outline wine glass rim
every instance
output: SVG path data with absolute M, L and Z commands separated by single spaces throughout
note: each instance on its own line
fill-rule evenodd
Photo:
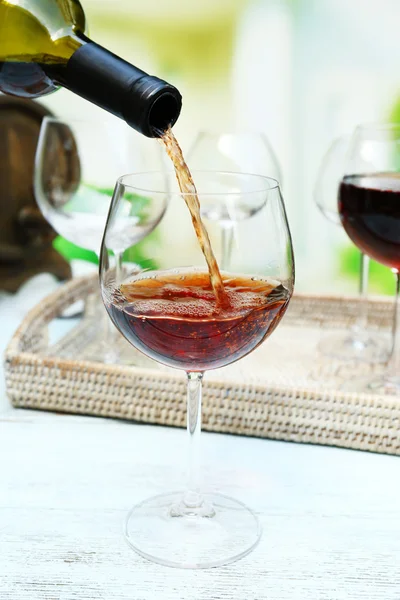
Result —
M 248 136 L 265 138 L 269 142 L 268 134 L 265 131 L 248 128 L 235 129 L 231 129 L 206 129 L 198 131 L 195 137 L 197 138 L 209 136 L 212 137 L 220 137 L 224 136 L 235 137 L 235 136 L 240 137 Z
M 110 125 L 115 126 L 119 124 L 124 125 L 124 123 L 120 122 L 117 118 L 113 119 L 106 119 L 102 118 L 98 119 L 91 117 L 61 117 L 54 115 L 47 115 L 43 118 L 43 122 L 49 123 L 53 122 L 55 123 L 70 124 L 83 124 L 106 125 Z
M 239 177 L 247 177 L 261 180 L 265 182 L 269 182 L 270 186 L 247 191 L 206 192 L 199 191 L 198 195 L 202 197 L 207 196 L 240 196 L 266 192 L 281 189 L 278 180 L 267 176 L 250 173 L 241 172 L 202 170 L 190 170 L 195 180 L 197 175 L 203 174 L 216 175 L 233 175 Z M 189 192 L 171 192 L 167 190 L 157 190 L 133 185 L 124 181 L 126 178 L 157 174 L 162 175 L 176 175 L 173 170 L 164 171 L 156 170 L 148 171 L 133 173 L 128 173 L 121 176 L 117 179 L 117 183 L 136 191 L 163 195 L 168 194 L 176 196 L 192 196 L 193 194 Z

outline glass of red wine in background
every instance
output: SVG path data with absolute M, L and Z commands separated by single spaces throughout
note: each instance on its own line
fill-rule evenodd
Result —
M 252 173 L 273 178 L 282 185 L 281 171 L 274 151 L 266 135 L 259 132 L 244 131 L 240 132 L 217 132 L 201 131 L 187 152 L 187 160 L 191 167 L 197 170 L 226 171 L 238 173 Z M 236 222 L 252 216 L 258 207 L 244 203 L 242 207 L 235 205 L 235 213 L 231 210 L 228 203 L 223 207 L 206 202 L 201 208 L 201 213 L 203 218 L 218 223 L 221 233 L 222 252 L 220 265 L 223 269 L 229 267 Z
M 318 348 L 324 356 L 346 361 L 384 362 L 388 356 L 388 341 L 375 333 L 372 337 L 367 329 L 368 325 L 368 301 L 369 257 L 361 251 L 360 256 L 359 303 L 358 317 L 349 332 L 340 332 L 323 337 Z M 314 199 L 322 214 L 331 222 L 337 226 L 341 225 L 338 209 L 338 193 L 340 184 L 345 168 L 345 162 L 351 138 L 350 134 L 337 138 L 333 141 L 324 156 L 318 171 L 314 192 Z
M 254 549 L 262 532 L 256 515 L 240 501 L 218 493 L 203 493 L 198 477 L 199 437 L 201 426 L 201 391 L 203 375 L 208 370 L 226 366 L 250 353 L 267 339 L 282 319 L 292 294 L 294 281 L 294 263 L 291 239 L 283 201 L 277 181 L 262 176 L 217 172 L 193 172 L 200 203 L 213 202 L 224 210 L 228 203 L 232 211 L 248 203 L 259 206 L 256 215 L 238 222 L 231 255 L 230 270 L 221 271 L 223 294 L 218 301 L 211 286 L 207 266 L 196 237 L 190 215 L 176 183 L 175 174 L 152 173 L 121 176 L 116 185 L 102 245 L 100 271 L 103 299 L 109 315 L 115 326 L 133 346 L 163 365 L 184 371 L 187 376 L 187 428 L 189 436 L 188 456 L 189 460 L 187 488 L 184 492 L 165 494 L 141 501 L 133 507 L 126 520 L 125 535 L 130 545 L 142 556 L 165 565 L 189 568 L 220 566 L 242 557 Z M 143 271 L 130 261 L 130 248 L 123 254 L 123 271 L 117 272 L 111 241 L 119 227 L 124 199 L 133 194 L 168 204 L 167 212 L 155 231 L 147 256 L 142 257 Z M 207 229 L 217 262 L 221 257 L 221 238 L 218 224 L 209 223 Z
M 392 350 L 384 372 L 368 381 L 353 381 L 348 383 L 351 388 L 384 394 L 400 394 L 400 332 L 399 328 L 400 308 L 399 292 L 400 282 L 400 124 L 371 124 L 357 127 L 350 143 L 345 175 L 342 179 L 339 190 L 339 211 L 342 224 L 347 234 L 360 250 L 373 259 L 391 269 L 396 278 L 396 299 Z

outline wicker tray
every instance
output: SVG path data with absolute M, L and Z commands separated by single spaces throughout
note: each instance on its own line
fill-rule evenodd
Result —
M 206 430 L 292 441 L 337 446 L 400 455 L 400 397 L 347 393 L 338 389 L 338 382 L 328 374 L 335 371 L 335 364 L 325 362 L 319 357 L 317 346 L 321 336 L 332 330 L 349 329 L 359 310 L 359 301 L 349 298 L 304 296 L 296 295 L 283 322 L 270 339 L 251 355 L 229 367 L 207 374 L 204 387 L 203 426 Z M 160 367 L 140 356 L 139 366 L 123 366 L 89 361 L 98 338 L 100 303 L 86 302 L 85 318 L 76 321 L 68 333 L 54 343 L 50 338 L 55 318 L 79 299 L 87 300 L 98 288 L 97 277 L 75 279 L 49 296 L 29 313 L 11 340 L 5 354 L 6 391 L 14 406 L 27 408 L 110 417 L 171 426 L 184 426 L 186 413 L 185 378 L 180 372 Z M 370 300 L 370 328 L 389 331 L 393 316 L 392 301 Z M 121 338 L 121 344 L 128 344 Z

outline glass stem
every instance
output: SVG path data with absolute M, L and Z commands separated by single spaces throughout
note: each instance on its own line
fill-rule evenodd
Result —
M 105 340 L 111 351 L 110 355 L 112 354 L 114 357 L 113 350 L 113 346 L 117 341 L 119 337 L 119 332 L 117 331 L 110 318 L 106 314 L 106 321 L 107 321 L 105 333 Z M 115 280 L 116 286 L 121 285 L 122 281 L 122 268 L 123 270 L 122 261 L 123 253 L 114 251 L 115 261 Z
M 187 372 L 187 433 L 189 440 L 189 447 L 187 469 L 187 488 L 183 500 L 184 504 L 189 508 L 197 508 L 202 505 L 203 499 L 199 491 L 199 469 L 200 449 L 199 445 L 200 441 L 201 423 L 202 385 L 203 373 L 197 372 Z
M 358 316 L 353 328 L 353 335 L 358 338 L 366 337 L 366 331 L 368 323 L 368 292 L 369 270 L 370 260 L 368 256 L 361 252 L 360 257 L 360 268 L 359 291 L 359 297 L 361 301 L 360 303 Z
M 222 228 L 221 237 L 222 250 L 221 259 L 221 270 L 228 270 L 230 262 L 232 250 L 233 243 L 234 231 L 233 224 L 228 224 L 224 223 L 221 227 Z
M 116 286 L 120 286 L 122 282 L 123 265 L 122 264 L 123 253 L 115 251 L 114 250 L 115 264 L 115 280 Z
M 103 307 L 104 310 L 102 316 L 102 334 L 101 347 L 103 348 L 102 353 L 102 359 L 105 364 L 114 364 L 117 360 L 117 354 L 114 345 L 116 336 L 115 335 L 115 328 L 113 324 L 107 314 L 105 307 Z
M 396 280 L 395 307 L 394 315 L 393 326 L 392 349 L 388 364 L 388 376 L 389 380 L 392 379 L 400 380 L 400 305 L 400 272 L 395 272 Z

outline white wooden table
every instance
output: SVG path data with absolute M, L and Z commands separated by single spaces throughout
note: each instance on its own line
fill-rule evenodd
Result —
M 221 491 L 244 501 L 258 512 L 263 526 L 263 537 L 257 549 L 243 560 L 226 567 L 202 571 L 186 571 L 161 567 L 139 557 L 124 542 L 121 532 L 123 518 L 132 504 L 151 495 L 182 487 L 186 435 L 184 431 L 107 420 L 15 410 L 5 400 L 4 387 L 0 387 L 0 600 L 240 600 L 400 600 L 400 460 L 395 457 L 213 434 L 203 434 L 203 469 L 206 488 Z M 40 291 L 34 281 L 30 286 L 29 302 L 12 300 L 0 297 L 0 335 L 3 348 L 23 312 L 55 284 L 51 282 Z

